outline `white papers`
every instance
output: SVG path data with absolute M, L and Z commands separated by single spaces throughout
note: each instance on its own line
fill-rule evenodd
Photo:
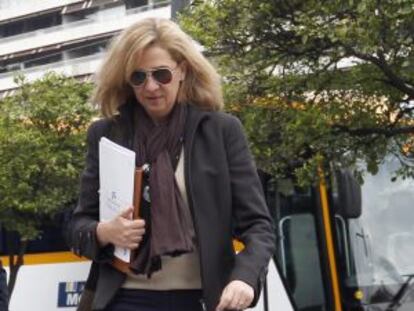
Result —
M 100 194 L 100 221 L 109 221 L 121 213 L 125 209 L 133 204 L 134 181 L 135 163 L 135 152 L 121 146 L 102 136 L 99 145 L 99 156 L 100 162 L 99 166 Z M 115 247 L 114 255 L 125 262 L 130 262 L 130 250 L 125 248 Z

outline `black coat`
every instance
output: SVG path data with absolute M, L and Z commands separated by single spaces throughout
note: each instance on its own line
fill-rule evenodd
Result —
M 230 280 L 241 280 L 251 285 L 255 291 L 255 304 L 260 293 L 261 285 L 265 279 L 268 263 L 275 249 L 275 242 L 271 220 L 266 205 L 261 185 L 239 119 L 222 112 L 203 111 L 194 106 L 189 105 L 184 141 L 184 169 L 187 194 L 198 241 L 201 265 L 201 275 L 204 299 L 208 310 L 214 310 L 219 301 L 222 290 Z M 96 237 L 96 227 L 98 222 L 99 198 L 98 194 L 99 184 L 99 170 L 98 147 L 100 137 L 109 135 L 109 127 L 123 133 L 116 142 L 127 147 L 131 147 L 133 128 L 130 107 L 125 105 L 120 116 L 111 121 L 104 119 L 93 123 L 88 131 L 88 150 L 85 169 L 82 175 L 79 204 L 73 215 L 72 236 L 73 251 L 79 255 L 85 256 L 99 263 L 99 274 L 94 302 L 94 309 L 103 309 L 113 297 L 116 291 L 125 279 L 125 275 L 113 268 L 109 263 L 112 257 L 113 246 L 99 248 Z M 245 244 L 245 249 L 236 256 L 232 246 L 232 240 L 235 236 Z

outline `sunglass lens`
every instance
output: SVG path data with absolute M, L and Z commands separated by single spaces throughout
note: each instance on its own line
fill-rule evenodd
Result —
M 132 85 L 138 86 L 145 82 L 146 77 L 146 73 L 143 71 L 134 71 L 131 76 L 130 81 Z
M 153 73 L 152 74 L 155 80 L 163 84 L 167 84 L 167 83 L 171 82 L 172 78 L 172 72 L 168 69 L 160 69 L 153 71 Z

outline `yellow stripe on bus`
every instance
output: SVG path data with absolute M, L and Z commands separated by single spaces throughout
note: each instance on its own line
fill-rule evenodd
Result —
M 56 263 L 79 262 L 86 261 L 89 259 L 78 257 L 71 252 L 67 251 L 65 252 L 53 252 L 30 254 L 24 254 L 24 265 L 28 265 L 47 264 Z M 234 251 L 239 252 L 244 249 L 244 244 L 234 238 L 233 243 Z M 0 256 L 0 260 L 1 260 L 4 266 L 9 266 L 9 258 L 6 254 L 6 256 Z
M 31 265 L 44 264 L 59 263 L 78 262 L 87 261 L 87 259 L 76 256 L 71 252 L 68 251 L 64 252 L 50 252 L 46 253 L 26 254 L 24 256 L 24 265 Z M 4 266 L 9 266 L 9 256 L 0 256 Z
M 327 247 L 328 258 L 332 283 L 333 293 L 334 297 L 335 311 L 342 311 L 341 299 L 339 287 L 339 280 L 337 270 L 332 232 L 329 209 L 326 186 L 324 181 L 324 177 L 322 172 L 320 172 L 320 179 L 321 177 L 320 186 L 320 193 L 323 218 L 324 227 L 326 239 Z

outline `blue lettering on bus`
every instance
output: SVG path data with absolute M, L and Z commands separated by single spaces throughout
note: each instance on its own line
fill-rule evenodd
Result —
M 76 307 L 79 303 L 80 297 L 85 285 L 85 281 L 79 281 L 77 282 L 60 282 L 58 286 L 58 306 L 59 308 L 66 307 Z

